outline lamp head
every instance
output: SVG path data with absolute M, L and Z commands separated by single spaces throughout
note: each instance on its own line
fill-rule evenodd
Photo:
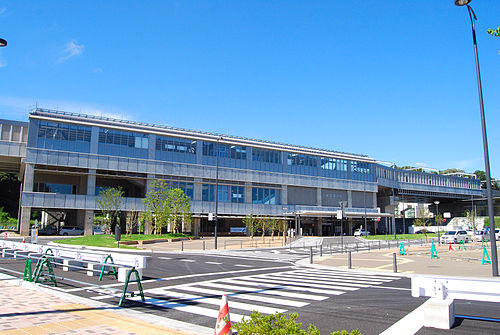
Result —
M 441 201 L 434 201 L 434 204 L 438 205 L 440 202 Z
M 0 37 L 0 47 L 4 47 L 7 46 L 7 41 L 5 39 L 1 39 Z
M 455 0 L 455 5 L 458 6 L 465 6 L 469 4 L 472 0 Z

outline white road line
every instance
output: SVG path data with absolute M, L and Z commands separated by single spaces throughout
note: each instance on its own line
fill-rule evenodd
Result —
M 392 276 L 388 276 L 373 274 L 364 274 L 338 270 L 326 270 L 310 268 L 310 269 L 305 270 L 301 269 L 293 272 L 312 273 L 319 273 L 327 275 L 333 274 L 337 275 L 341 275 L 359 278 L 370 278 L 374 279 L 390 281 L 400 279 L 401 277 Z
M 254 267 L 250 265 L 237 264 L 239 265 L 234 265 L 237 267 Z
M 178 261 L 185 262 L 195 262 L 195 260 L 187 259 L 182 259 Z
M 295 267 L 289 265 L 287 266 L 278 267 L 262 268 L 257 268 L 245 270 L 238 270 L 218 272 L 204 273 L 195 274 L 189 275 L 185 275 L 170 277 L 159 278 L 155 279 L 143 280 L 140 282 L 144 285 L 146 283 L 154 283 L 158 282 L 175 280 L 180 279 L 192 278 L 209 276 L 242 273 L 271 270 L 282 269 L 289 269 Z M 116 283 L 114 284 L 101 285 L 100 287 L 123 287 L 124 283 Z M 79 291 L 93 288 L 96 286 L 89 286 L 85 287 L 73 289 L 71 290 L 75 291 Z M 128 284 L 131 285 L 136 285 L 136 281 L 133 281 Z
M 283 296 L 283 297 L 310 300 L 320 301 L 328 299 L 328 296 L 323 296 L 308 294 L 303 294 L 288 292 L 286 292 L 281 289 L 277 290 L 259 289 L 248 287 L 232 285 L 228 285 L 215 282 L 211 282 L 209 283 L 197 283 L 198 286 L 205 286 L 217 288 L 221 289 L 238 290 L 244 291 L 247 293 L 252 293 L 272 295 Z
M 172 259 L 173 258 L 165 257 L 158 257 L 159 259 L 168 260 Z
M 155 298 L 147 297 L 145 299 L 145 303 L 156 306 L 171 309 L 177 310 L 194 314 L 205 316 L 216 319 L 218 316 L 218 309 L 210 309 L 202 307 L 175 303 Z M 242 315 L 234 313 L 230 313 L 231 321 L 238 322 L 242 319 Z M 141 297 L 135 297 L 133 298 L 129 298 L 130 300 L 141 301 Z
M 307 305 L 310 303 L 299 301 L 297 301 L 280 298 L 272 298 L 259 295 L 250 294 L 246 293 L 236 293 L 231 291 L 225 290 L 217 290 L 190 286 L 186 286 L 177 288 L 185 291 L 201 293 L 206 294 L 219 295 L 225 294 L 232 299 L 240 299 L 244 300 L 257 301 L 261 303 L 266 303 L 285 306 L 290 307 L 302 307 Z
M 253 279 L 251 278 L 247 279 L 243 279 L 238 278 L 234 279 L 228 279 L 223 281 L 230 283 L 251 286 L 263 287 L 274 288 L 283 288 L 287 290 L 316 293 L 323 294 L 335 295 L 339 295 L 345 293 L 345 291 L 340 291 L 319 289 L 311 288 L 300 286 L 296 286 L 288 284 L 273 284 L 260 282 L 263 280 Z
M 209 264 L 218 265 L 222 264 L 224 263 L 216 262 L 206 262 L 204 263 Z
M 359 279 L 359 280 L 348 278 L 345 279 L 341 277 L 336 278 L 332 277 L 326 277 L 304 276 L 299 276 L 292 274 L 290 274 L 283 273 L 279 274 L 280 277 L 291 278 L 295 279 L 296 278 L 303 278 L 306 280 L 313 280 L 318 283 L 325 283 L 336 282 L 349 283 L 351 284 L 346 286 L 352 286 L 353 283 L 357 283 L 367 285 L 378 285 L 383 283 L 385 282 L 363 280 Z
M 176 292 L 169 290 L 159 289 L 151 293 L 160 295 L 164 295 L 170 298 L 171 297 L 188 300 L 193 302 L 211 304 L 211 305 L 220 306 L 221 299 L 194 295 Z M 230 301 L 229 304 L 230 308 L 235 308 L 243 310 L 253 311 L 255 310 L 267 314 L 275 314 L 276 312 L 283 313 L 288 310 L 282 309 L 269 307 L 252 304 L 243 303 L 235 301 Z
M 291 271 L 291 273 L 303 274 L 306 275 L 314 277 L 323 278 L 325 277 L 330 278 L 334 277 L 341 278 L 356 280 L 365 280 L 363 281 L 374 280 L 380 282 L 390 282 L 394 280 L 394 278 L 387 279 L 383 278 L 376 278 L 372 276 L 360 276 L 348 274 L 340 273 L 318 273 L 314 272 L 296 271 Z
M 307 281 L 299 279 L 280 278 L 264 276 L 256 276 L 256 278 L 263 278 L 268 280 L 268 282 L 274 282 L 283 283 L 284 281 L 288 284 L 299 286 L 303 286 L 316 288 L 333 289 L 341 290 L 346 291 L 354 291 L 360 289 L 358 288 L 363 288 L 370 287 L 370 285 L 354 284 L 349 284 L 352 286 L 348 286 L 341 284 L 343 283 L 338 283 L 338 285 L 332 284 L 318 284 L 314 281 Z

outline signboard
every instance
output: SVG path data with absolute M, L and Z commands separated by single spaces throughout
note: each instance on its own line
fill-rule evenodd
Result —
M 443 218 L 451 218 L 451 213 L 449 212 L 444 212 L 443 214 Z
M 415 218 L 415 208 L 412 208 L 408 209 L 406 213 L 407 213 L 406 216 L 408 218 Z
M 208 213 L 208 219 L 209 221 L 213 221 L 214 219 L 214 213 Z
M 38 229 L 36 228 L 35 228 L 31 229 L 30 243 L 31 242 L 33 244 L 37 244 L 38 236 Z
M 246 233 L 246 227 L 230 227 L 230 232 L 233 233 Z
M 339 219 L 342 218 L 342 210 L 337 210 L 336 216 L 338 220 Z

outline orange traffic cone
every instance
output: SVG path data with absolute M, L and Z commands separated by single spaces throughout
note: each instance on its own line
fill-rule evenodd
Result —
M 232 333 L 231 328 L 231 324 L 230 320 L 228 303 L 227 296 L 225 293 L 222 297 L 220 308 L 214 333 L 214 335 L 231 335 Z
M 22 241 L 22 243 L 25 243 L 25 238 L 23 238 Z

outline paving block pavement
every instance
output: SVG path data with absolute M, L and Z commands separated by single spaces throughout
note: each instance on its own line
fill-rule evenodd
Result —
M 83 299 L 77 299 L 58 292 L 42 288 L 34 284 L 15 279 L 10 280 L 4 277 L 0 279 L 0 289 L 2 293 L 0 297 L 0 334 L 30 334 L 34 335 L 43 334 L 65 335 L 74 334 L 100 334 L 105 335 L 132 334 L 160 334 L 183 335 L 196 334 L 198 331 L 190 332 L 188 324 L 182 326 L 183 330 L 174 329 L 158 323 L 158 319 L 153 319 L 149 316 L 140 317 L 138 312 L 110 306 L 89 306 L 94 303 L 86 304 Z

